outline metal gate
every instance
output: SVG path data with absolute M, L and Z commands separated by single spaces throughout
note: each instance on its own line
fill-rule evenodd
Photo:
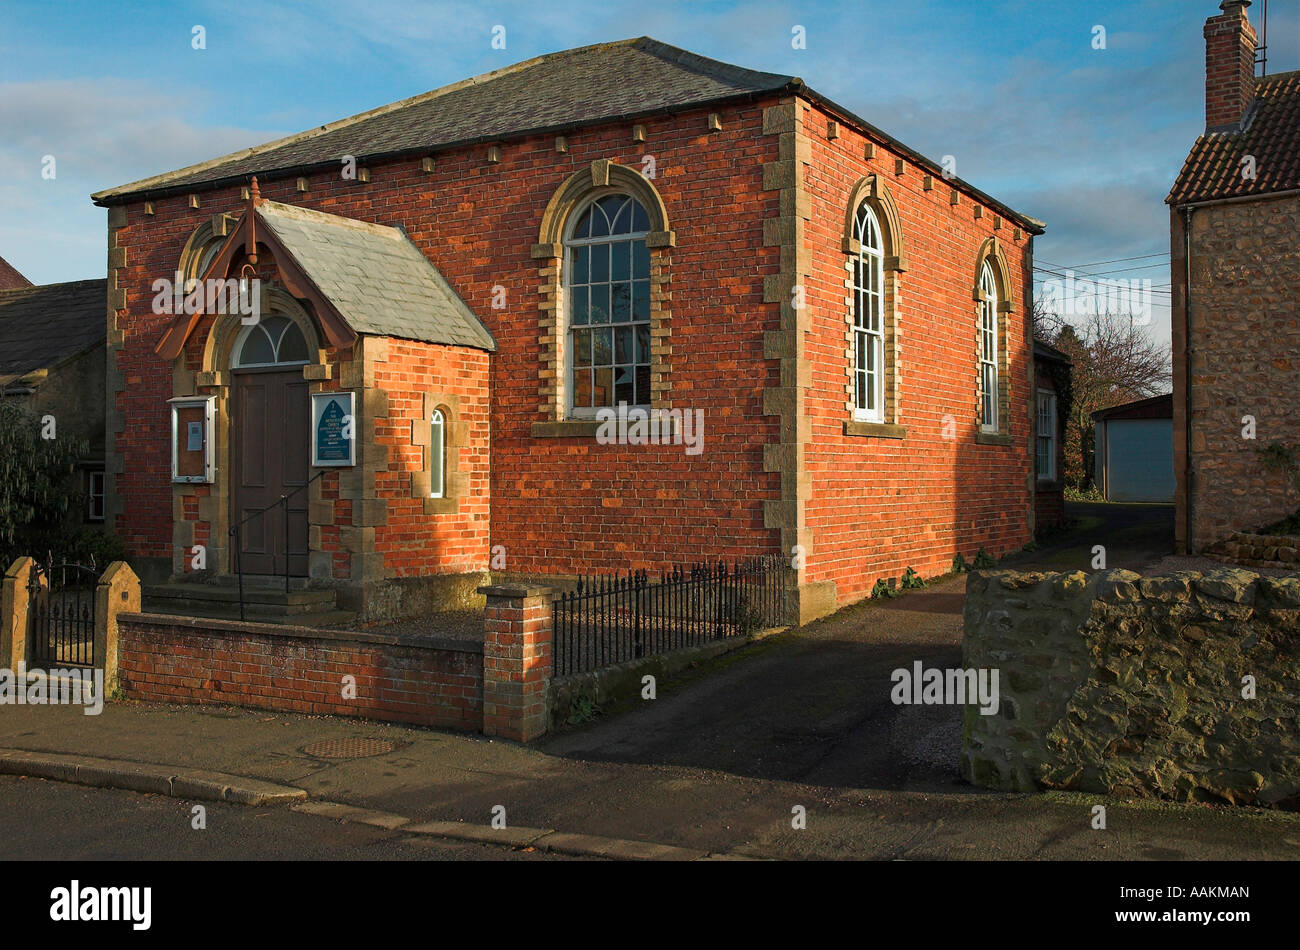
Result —
M 58 565 L 37 565 L 31 572 L 28 588 L 29 596 L 29 620 L 28 643 L 33 666 L 47 670 L 54 667 L 95 667 L 95 596 L 99 574 L 96 568 L 77 564 L 65 563 Z

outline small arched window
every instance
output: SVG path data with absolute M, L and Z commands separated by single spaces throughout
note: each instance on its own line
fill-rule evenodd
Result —
M 646 406 L 650 405 L 650 264 L 646 238 L 650 231 L 650 218 L 641 203 L 627 194 L 615 193 L 596 198 L 575 216 L 570 236 L 565 240 L 569 371 L 572 410 L 577 414 L 620 405 Z
M 430 498 L 441 498 L 445 496 L 446 448 L 446 431 L 444 415 L 441 410 L 434 410 L 431 421 L 430 456 Z
M 281 365 L 297 365 L 309 362 L 309 353 L 306 339 L 302 331 L 294 321 L 282 316 L 271 316 L 243 329 L 234 349 L 235 356 L 232 365 L 237 368 L 263 367 Z
M 855 419 L 872 422 L 884 422 L 884 256 L 879 222 L 867 202 L 862 202 L 855 217 L 854 234 L 859 250 L 852 262 L 854 320 L 853 324 Z
M 991 264 L 986 260 L 981 269 L 980 281 L 981 299 L 979 307 L 979 376 L 981 415 L 981 430 L 988 433 L 997 433 L 999 428 L 999 373 L 998 324 L 999 304 L 997 286 Z

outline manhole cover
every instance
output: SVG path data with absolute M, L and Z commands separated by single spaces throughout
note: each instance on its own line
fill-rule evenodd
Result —
M 391 741 L 373 738 L 345 738 L 319 741 L 305 746 L 301 751 L 314 757 L 329 759 L 344 759 L 374 756 L 394 751 L 396 744 Z

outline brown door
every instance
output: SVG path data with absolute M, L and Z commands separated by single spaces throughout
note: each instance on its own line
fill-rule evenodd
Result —
M 241 523 L 238 567 L 246 574 L 283 574 L 287 555 L 289 575 L 306 576 L 308 546 L 307 491 L 289 497 L 287 506 L 275 504 L 308 481 L 310 414 L 308 386 L 299 367 L 289 371 L 234 370 L 233 375 L 233 450 L 232 522 Z M 262 515 L 254 516 L 261 509 L 267 509 Z

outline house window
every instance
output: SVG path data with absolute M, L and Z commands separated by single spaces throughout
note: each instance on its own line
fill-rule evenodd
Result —
M 435 410 L 432 416 L 430 446 L 430 498 L 443 498 L 445 494 L 446 452 L 446 427 L 443 413 L 439 410 Z
M 573 416 L 593 415 L 597 409 L 625 404 L 632 406 L 651 405 L 650 379 L 650 264 L 646 238 L 650 231 L 650 219 L 643 205 L 629 195 L 615 193 L 596 198 L 577 216 L 565 245 L 570 407 Z
M 1057 480 L 1057 398 L 1054 392 L 1040 389 L 1037 394 L 1037 422 L 1036 431 L 1037 463 L 1038 481 L 1043 482 L 1053 482 Z
M 979 353 L 980 357 L 979 376 L 981 403 L 981 431 L 994 434 L 999 431 L 998 324 L 998 293 L 992 268 L 986 260 L 982 268 L 980 279 L 981 298 L 979 309 Z
M 105 517 L 105 473 L 101 471 L 88 471 L 88 500 L 87 521 L 103 521 Z
M 879 222 L 865 201 L 856 214 L 854 236 L 860 248 L 853 261 L 853 328 L 855 419 L 863 421 L 884 422 L 884 337 L 883 333 L 884 259 Z

